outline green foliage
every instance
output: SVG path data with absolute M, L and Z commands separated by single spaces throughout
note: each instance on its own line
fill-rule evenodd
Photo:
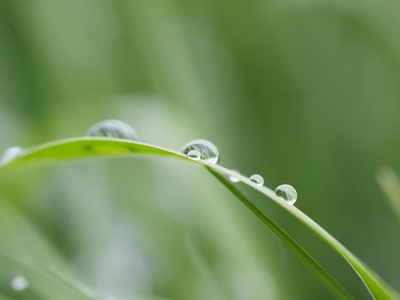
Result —
M 259 186 L 244 176 L 218 165 L 197 161 L 204 166 L 219 180 L 294 252 L 307 266 L 334 294 L 343 299 L 351 299 L 351 297 L 340 285 L 283 230 L 270 219 L 239 191 L 223 178 L 220 174 L 227 176 L 233 176 L 267 196 L 289 212 L 307 226 L 346 259 L 360 277 L 375 299 L 400 299 L 396 293 L 360 260 L 332 236 L 315 222 L 295 207 L 288 204 L 275 196 L 273 191 L 264 186 Z M 142 143 L 108 138 L 76 138 L 47 144 L 30 149 L 26 153 L 3 165 L 0 170 L 4 171 L 27 167 L 32 165 L 56 162 L 66 160 L 93 157 L 133 155 L 154 155 L 178 158 L 192 161 L 178 152 Z
M 216 142 L 225 167 L 238 170 L 243 174 L 261 174 L 270 188 L 287 182 L 297 188 L 299 196 L 296 206 L 344 244 L 396 290 L 400 291 L 400 225 L 373 175 L 380 166 L 387 165 L 399 174 L 400 124 L 399 52 L 400 1 L 350 0 L 343 1 L 293 0 L 238 1 L 224 0 L 183 1 L 81 0 L 62 1 L 0 0 L 0 152 L 13 145 L 27 147 L 64 137 L 82 136 L 92 124 L 109 118 L 131 123 L 143 141 L 179 150 L 191 138 L 201 138 Z M 124 154 L 125 158 L 4 173 L 0 178 L 0 198 L 4 213 L 12 210 L 14 218 L 0 217 L 2 246 L 9 240 L 47 266 L 86 284 L 90 290 L 108 292 L 120 299 L 140 298 L 185 300 L 222 299 L 248 300 L 333 299 L 332 295 L 282 243 L 211 176 L 179 161 L 155 158 L 138 160 Z M 274 201 L 270 201 L 251 187 L 240 184 L 241 191 L 297 241 L 357 299 L 368 299 L 369 294 L 355 272 L 330 246 Z M 16 298 L 4 295 L 13 274 L 7 273 L 1 281 L 1 298 Z M 53 286 L 47 277 L 42 277 L 44 285 Z M 399 199 L 395 187 L 391 199 Z

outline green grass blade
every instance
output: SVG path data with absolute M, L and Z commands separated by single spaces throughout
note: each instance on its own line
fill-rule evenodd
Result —
M 62 300 L 73 299 L 86 300 L 95 299 L 94 294 L 91 295 L 75 282 L 73 282 L 45 266 L 40 262 L 32 257 L 30 257 L 28 253 L 23 253 L 12 247 L 5 247 L 2 245 L 0 252 L 0 260 L 2 267 L 7 266 L 2 271 L 2 275 L 0 279 L 0 284 L 14 297 L 15 297 L 22 292 L 16 292 L 8 287 L 9 283 L 4 281 L 15 275 L 16 271 L 21 272 L 26 276 L 30 285 L 32 284 L 33 289 L 29 288 L 27 293 L 20 296 L 26 296 L 33 299 L 58 299 Z
M 390 300 L 395 299 L 400 299 L 399 295 L 373 271 L 363 262 L 323 228 L 297 208 L 276 197 L 274 191 L 264 186 L 259 186 L 255 183 L 251 181 L 246 177 L 230 170 L 228 170 L 220 166 L 214 166 L 212 169 L 228 176 L 232 176 L 237 178 L 244 183 L 259 191 L 277 203 L 308 227 L 337 252 L 347 261 L 363 282 L 371 294 L 373 298 L 378 299 Z
M 153 155 L 185 158 L 177 152 L 159 147 L 142 143 L 118 139 L 96 138 L 73 138 L 45 144 L 28 149 L 25 154 L 6 164 L 0 166 L 0 170 L 14 170 L 39 165 L 61 162 L 67 160 L 72 160 L 92 158 L 103 158 L 107 156 L 119 156 L 121 157 L 134 154 L 137 155 Z
M 295 254 L 315 275 L 338 299 L 354 299 L 347 290 L 346 290 L 316 261 L 294 240 L 278 225 L 268 217 L 261 211 L 247 198 L 223 176 L 209 168 L 207 169 L 229 190 L 252 212 L 274 233 L 278 236 L 281 241 L 291 250 L 295 253 Z
M 325 230 L 310 218 L 294 206 L 289 205 L 284 201 L 275 196 L 274 191 L 264 186 L 260 186 L 249 180 L 249 178 L 218 165 L 213 165 L 202 161 L 196 162 L 175 151 L 143 143 L 123 140 L 102 138 L 74 138 L 46 144 L 29 149 L 25 154 L 4 165 L 0 166 L 0 171 L 12 170 L 24 168 L 35 165 L 39 165 L 74 159 L 81 159 L 95 157 L 141 155 L 154 155 L 172 157 L 188 161 L 205 166 L 214 171 L 227 176 L 232 176 L 237 178 L 244 183 L 264 194 L 286 210 L 317 234 L 323 240 L 330 246 L 345 258 L 359 276 L 375 299 L 400 299 L 399 295 L 365 264 Z
M 377 174 L 377 178 L 378 182 L 386 197 L 391 207 L 393 212 L 396 216 L 400 223 L 400 180 L 396 174 L 391 168 L 387 167 L 382 167 Z

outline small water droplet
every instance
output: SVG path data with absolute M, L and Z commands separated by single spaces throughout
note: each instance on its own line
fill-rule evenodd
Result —
M 0 158 L 0 164 L 6 164 L 10 162 L 19 156 L 23 154 L 24 151 L 23 148 L 19 147 L 10 147 L 4 151 Z
M 115 120 L 105 120 L 95 124 L 91 127 L 86 135 L 94 137 L 101 137 L 114 138 L 138 141 L 139 139 L 134 129 L 128 124 L 121 121 Z
M 285 201 L 289 204 L 292 205 L 296 202 L 297 198 L 297 193 L 295 189 L 290 185 L 286 184 L 285 184 L 278 186 L 275 190 L 275 195 L 279 198 Z
M 183 154 L 187 155 L 193 150 L 197 150 L 200 154 L 200 158 L 201 160 L 209 163 L 216 164 L 219 160 L 219 152 L 216 146 L 212 143 L 206 140 L 200 139 L 196 139 L 198 140 L 193 140 L 186 144 L 181 150 Z
M 262 176 L 257 174 L 255 174 L 251 176 L 250 177 L 249 179 L 253 182 L 260 186 L 262 186 L 264 184 L 264 180 Z
M 240 181 L 240 179 L 233 176 L 229 176 L 229 180 L 234 183 L 236 183 Z M 239 173 L 237 170 L 231 170 L 234 172 Z
M 21 276 L 16 276 L 12 279 L 11 283 L 11 287 L 16 291 L 21 291 L 25 289 L 29 286 L 29 284 L 25 277 Z
M 192 150 L 188 152 L 187 157 L 193 160 L 198 161 L 201 159 L 201 153 L 197 150 Z

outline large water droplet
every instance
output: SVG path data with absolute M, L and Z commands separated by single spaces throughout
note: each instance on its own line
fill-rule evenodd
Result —
M 29 284 L 25 277 L 21 276 L 16 276 L 12 279 L 11 283 L 11 287 L 16 291 L 21 291 L 25 289 L 29 286 Z
M 229 180 L 234 183 L 236 183 L 240 181 L 240 179 L 233 176 L 229 176 Z M 237 170 L 231 170 L 234 172 L 239 173 Z
M 296 202 L 297 198 L 297 193 L 295 189 L 290 185 L 286 184 L 285 184 L 278 186 L 275 190 L 275 195 L 281 199 L 285 201 L 289 204 L 292 205 Z
M 260 186 L 262 186 L 264 184 L 264 180 L 262 176 L 257 174 L 255 174 L 251 176 L 250 177 L 249 179 L 253 182 Z
M 129 125 L 121 121 L 115 120 L 105 120 L 95 124 L 91 127 L 86 135 L 94 137 L 101 137 L 114 138 L 130 140 L 138 141 L 139 139 L 134 129 Z
M 23 148 L 19 147 L 13 147 L 6 149 L 3 153 L 0 158 L 0 164 L 5 164 L 10 162 L 19 156 L 23 154 L 24 151 Z
M 201 159 L 201 153 L 197 150 L 191 150 L 187 155 L 187 157 L 193 160 L 198 161 Z
M 182 154 L 188 155 L 192 150 L 196 150 L 200 152 L 201 156 L 200 157 L 201 160 L 209 163 L 216 164 L 219 160 L 219 152 L 216 146 L 212 143 L 206 140 L 201 139 L 197 139 L 189 142 L 181 149 Z

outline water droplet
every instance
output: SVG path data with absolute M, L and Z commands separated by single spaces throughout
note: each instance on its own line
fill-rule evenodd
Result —
M 257 174 L 253 174 L 255 175 L 252 175 L 249 179 L 253 182 L 260 186 L 262 186 L 264 184 L 264 180 L 262 176 Z
M 19 147 L 10 147 L 4 151 L 0 158 L 0 164 L 6 164 L 10 162 L 19 156 L 23 154 L 24 151 L 23 148 Z
M 286 184 L 285 184 L 278 186 L 275 190 L 275 195 L 279 198 L 285 201 L 289 204 L 292 205 L 296 202 L 297 198 L 297 193 L 295 189 L 290 185 Z
M 21 291 L 25 289 L 29 286 L 29 284 L 25 277 L 21 276 L 16 276 L 12 279 L 11 283 L 11 287 L 16 291 Z
M 191 150 L 187 155 L 187 157 L 193 160 L 198 161 L 201 159 L 201 153 L 197 150 Z
M 196 150 L 201 153 L 200 154 L 200 158 L 201 160 L 209 163 L 216 164 L 219 160 L 219 152 L 216 146 L 212 143 L 206 140 L 201 139 L 197 139 L 189 142 L 181 149 L 182 154 L 188 155 L 192 150 Z
M 94 137 L 101 137 L 114 138 L 138 141 L 139 139 L 134 129 L 129 125 L 121 121 L 115 120 L 105 120 L 95 124 L 91 127 L 86 135 Z
M 229 176 L 229 180 L 234 183 L 236 183 L 240 181 L 240 179 L 233 176 Z M 237 170 L 231 170 L 234 172 L 239 173 Z

